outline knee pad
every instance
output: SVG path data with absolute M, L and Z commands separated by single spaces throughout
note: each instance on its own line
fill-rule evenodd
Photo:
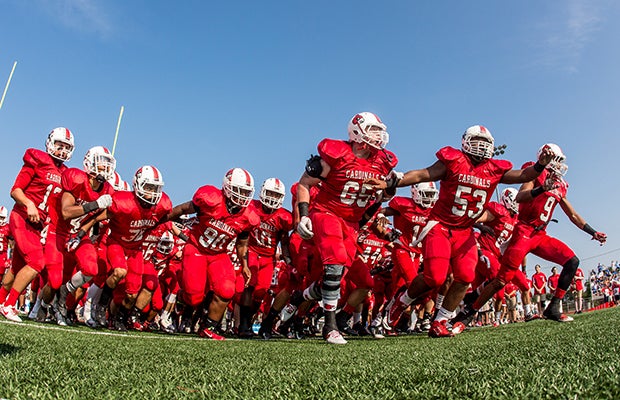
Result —
M 327 264 L 324 268 L 323 282 L 321 288 L 324 306 L 326 310 L 335 310 L 336 308 L 340 292 L 340 283 L 344 270 L 344 266 L 336 264 Z

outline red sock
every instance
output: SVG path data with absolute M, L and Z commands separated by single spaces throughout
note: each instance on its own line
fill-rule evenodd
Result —
M 5 301 L 8 295 L 9 291 L 4 288 L 6 287 L 2 286 L 0 288 L 0 304 L 3 304 Z
M 5 302 L 5 305 L 14 306 L 16 304 L 20 294 L 21 293 L 15 290 L 16 289 L 11 288 L 8 297 Z

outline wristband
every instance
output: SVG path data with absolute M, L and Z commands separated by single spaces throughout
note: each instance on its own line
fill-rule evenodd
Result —
M 185 233 L 181 232 L 178 236 L 180 239 L 186 242 L 189 242 L 189 238 Z
M 84 230 L 80 229 L 77 233 L 76 237 L 79 239 L 82 239 L 85 235 L 86 237 L 86 232 Z
M 99 207 L 97 203 L 97 201 L 92 201 L 83 205 L 83 210 L 85 214 L 89 213 L 98 209 L 99 209 Z
M 531 190 L 531 194 L 532 198 L 534 198 L 538 196 L 544 192 L 545 191 L 542 185 Z
M 597 231 L 591 227 L 587 222 L 583 227 L 582 230 L 589 234 L 593 236 L 597 233 Z
M 540 163 L 538 160 L 533 166 L 534 170 L 540 173 L 545 169 L 545 166 Z
M 309 212 L 309 203 L 307 202 L 299 202 L 298 205 L 298 210 L 301 217 L 306 216 L 308 216 Z
M 386 181 L 386 189 L 385 189 L 388 194 L 393 195 L 396 191 L 396 189 L 398 185 L 401 180 L 394 175 L 392 177 L 387 180 Z

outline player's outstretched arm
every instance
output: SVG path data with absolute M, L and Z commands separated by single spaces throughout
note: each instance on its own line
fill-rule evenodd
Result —
M 197 212 L 196 208 L 191 200 L 187 202 L 183 203 L 176 206 L 166 215 L 158 222 L 158 226 L 159 225 L 168 221 L 174 221 L 182 215 L 192 214 Z
M 597 231 L 588 224 L 582 216 L 580 216 L 569 201 L 565 197 L 561 199 L 559 204 L 562 209 L 571 222 L 579 228 L 592 236 L 592 240 L 597 240 L 602 245 L 606 242 L 607 236 L 605 233 Z
M 540 153 L 539 158 L 535 164 L 524 169 L 512 170 L 505 173 L 502 178 L 501 183 L 508 184 L 524 183 L 533 180 L 540 175 L 540 174 L 554 157 L 554 154 L 550 147 L 544 146 Z

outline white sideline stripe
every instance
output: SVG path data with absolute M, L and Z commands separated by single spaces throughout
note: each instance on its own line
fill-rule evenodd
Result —
M 56 330 L 74 333 L 79 333 L 93 335 L 99 335 L 131 338 L 138 339 L 157 339 L 181 341 L 195 341 L 210 342 L 214 340 L 211 340 L 198 337 L 177 336 L 164 334 L 158 335 L 136 332 L 136 334 L 129 334 L 107 331 L 75 329 L 70 327 L 64 327 L 51 325 L 43 325 L 35 323 L 15 322 L 4 320 L 0 320 L 0 323 L 10 325 L 17 325 L 25 327 L 47 330 Z M 233 338 L 226 338 L 226 341 L 240 341 L 243 339 Z

